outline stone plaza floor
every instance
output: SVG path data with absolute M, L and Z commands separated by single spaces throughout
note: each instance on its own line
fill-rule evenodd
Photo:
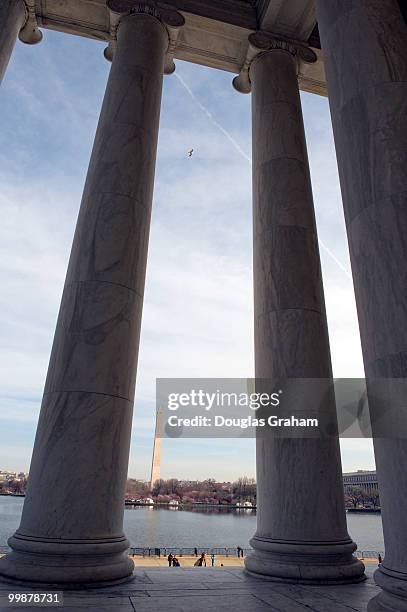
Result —
M 369 600 L 380 591 L 373 581 L 372 576 L 375 566 L 369 565 L 366 569 L 368 579 L 361 584 L 334 586 L 316 586 L 292 585 L 263 581 L 246 575 L 242 569 L 229 567 L 219 568 L 136 568 L 134 580 L 121 586 L 64 592 L 64 605 L 59 608 L 66 612 L 81 611 L 156 612 L 250 612 L 365 612 Z M 18 608 L 4 605 L 0 607 L 1 612 L 20 610 L 35 612 L 40 609 L 54 609 L 49 608 L 26 606 Z M 0 599 L 4 601 L 4 595 L 11 589 L 5 584 L 0 584 Z M 12 591 L 17 592 L 23 590 L 13 586 Z

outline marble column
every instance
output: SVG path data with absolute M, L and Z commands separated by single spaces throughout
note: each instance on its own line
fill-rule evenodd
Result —
M 248 74 L 252 90 L 254 245 L 255 352 L 256 379 L 297 378 L 332 379 L 330 353 L 313 201 L 297 75 L 297 48 L 293 45 L 266 38 L 261 32 L 250 36 L 252 47 L 259 46 L 259 53 L 251 63 Z M 320 438 L 274 438 L 260 436 L 257 440 L 257 468 L 258 502 L 257 530 L 251 542 L 254 552 L 245 559 L 248 572 L 273 580 L 306 583 L 341 583 L 358 581 L 364 578 L 364 565 L 353 556 L 356 546 L 347 533 L 345 515 L 339 442 L 337 436 Z M 321 409 L 330 422 L 336 423 L 335 400 L 332 392 L 327 395 Z
M 392 430 L 406 426 L 405 392 L 398 409 L 393 395 L 401 381 L 407 377 L 407 141 L 407 28 L 396 0 L 319 0 L 317 4 L 319 26 L 323 51 L 354 282 L 366 376 L 370 387 L 372 379 L 386 379 L 392 398 L 388 397 L 385 420 L 388 437 L 383 437 L 382 428 L 378 429 L 381 415 L 375 400 L 369 396 L 371 412 L 385 543 L 385 557 L 374 579 L 385 590 L 369 604 L 369 610 L 407 611 L 407 441 L 405 436 L 391 438 Z
M 23 0 L 1 0 L 0 5 L 0 84 L 5 74 L 18 35 L 21 42 L 28 44 L 36 44 L 42 40 L 42 33 L 38 28 L 35 13 L 35 6 L 32 0 L 29 5 Z
M 18 35 L 26 20 L 26 8 L 23 0 L 2 0 L 0 3 L 0 82 L 2 81 L 8 65 Z
M 20 526 L 8 542 L 13 551 L 0 560 L 0 576 L 20 580 L 61 584 L 104 583 L 125 579 L 132 574 L 133 564 L 126 555 L 129 544 L 123 532 L 124 503 L 149 233 L 165 54 L 168 46 L 168 33 L 160 13 L 151 13 L 150 6 L 135 2 L 135 10 L 121 18 L 117 34 L 117 43 L 95 139 L 74 239 L 50 361 L 29 476 L 29 486 Z M 174 11 L 172 21 L 184 22 L 182 16 Z

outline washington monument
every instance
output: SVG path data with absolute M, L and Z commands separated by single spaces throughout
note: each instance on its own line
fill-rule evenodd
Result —
M 162 426 L 163 422 L 163 412 L 161 408 L 158 408 L 156 412 L 156 420 L 154 441 L 152 459 L 151 472 L 150 485 L 152 490 L 154 484 L 160 477 L 161 450 L 162 438 L 163 430 Z

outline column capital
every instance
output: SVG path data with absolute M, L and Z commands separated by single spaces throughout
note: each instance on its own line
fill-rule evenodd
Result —
M 174 8 L 166 4 L 153 0 L 107 0 L 107 6 L 110 10 L 110 41 L 108 46 L 104 52 L 105 57 L 110 61 L 113 59 L 117 37 L 117 31 L 122 17 L 130 15 L 143 14 L 149 15 L 159 21 L 166 29 L 168 36 L 168 46 L 166 54 L 164 70 L 164 74 L 172 74 L 175 70 L 174 58 L 180 29 L 185 23 L 183 15 Z
M 307 63 L 314 63 L 317 59 L 316 55 L 309 45 L 303 42 L 287 38 L 283 36 L 264 31 L 257 31 L 250 34 L 248 38 L 249 43 L 246 57 L 240 72 L 233 80 L 233 87 L 241 93 L 251 93 L 250 69 L 252 62 L 260 55 L 278 50 L 279 51 L 283 50 L 289 53 L 298 61 L 303 61 Z
M 19 40 L 26 44 L 36 44 L 40 42 L 43 37 L 42 33 L 39 29 L 35 9 L 35 0 L 21 0 L 23 4 L 25 9 L 26 15 L 25 21 L 23 26 L 19 33 Z

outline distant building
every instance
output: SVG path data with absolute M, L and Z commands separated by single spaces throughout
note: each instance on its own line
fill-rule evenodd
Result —
M 377 475 L 375 470 L 370 471 L 362 470 L 357 471 L 343 474 L 343 481 L 344 491 L 347 495 L 353 488 L 359 488 L 369 493 L 378 492 L 378 486 Z
M 8 471 L 4 470 L 0 470 L 0 483 L 8 482 L 12 481 L 16 481 L 18 482 L 26 479 L 28 475 L 27 473 L 21 472 L 17 474 L 17 472 Z
M 250 509 L 254 507 L 252 503 L 253 502 L 248 501 L 244 501 L 242 502 L 238 502 L 236 503 L 236 507 L 241 508 Z

